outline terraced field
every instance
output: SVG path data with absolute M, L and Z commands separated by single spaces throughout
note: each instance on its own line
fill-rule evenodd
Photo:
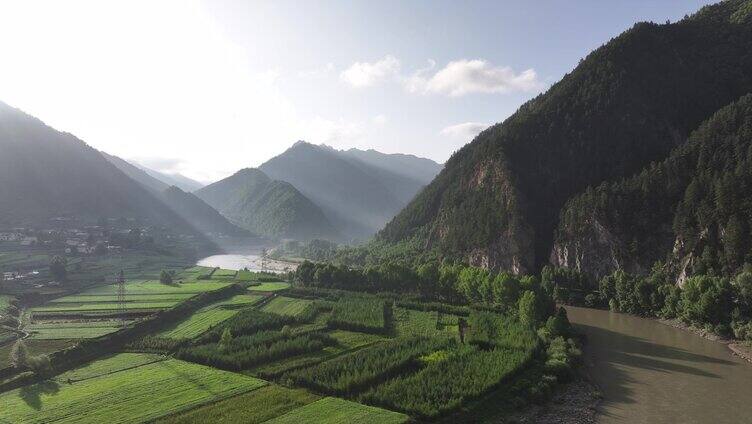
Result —
M 157 334 L 160 337 L 175 339 L 193 338 L 199 336 L 212 327 L 233 316 L 241 310 L 237 307 L 249 306 L 263 298 L 261 295 L 238 295 L 229 299 L 220 301 L 207 306 L 199 310 L 189 317 L 169 328 Z
M 348 424 L 352 423 L 367 424 L 373 423 L 384 424 L 398 424 L 408 422 L 408 417 L 403 414 L 332 397 L 327 397 L 294 410 L 277 418 L 267 421 L 270 424 L 292 424 L 307 423 L 330 424 Z
M 211 282 L 187 282 L 180 284 L 167 285 L 151 280 L 141 280 L 126 283 L 125 310 L 155 310 L 169 308 L 187 299 L 204 292 L 216 290 L 224 287 L 229 283 Z M 118 310 L 117 286 L 113 284 L 90 289 L 82 293 L 52 300 L 46 304 L 32 309 L 32 314 L 59 313 L 100 313 Z
M 81 422 L 85 416 L 85 422 L 112 423 L 134 423 L 143 422 L 250 391 L 266 385 L 265 381 L 242 375 L 173 359 L 169 359 L 140 365 L 141 358 L 123 353 L 62 375 L 55 380 L 50 380 L 0 394 L 0 422 L 19 423 L 60 423 Z M 87 378 L 69 384 L 66 379 L 83 376 Z M 153 357 L 149 355 L 142 359 L 147 362 Z
M 296 316 L 303 312 L 313 301 L 304 299 L 293 298 L 278 296 L 262 307 L 262 311 L 281 315 Z
M 298 389 L 290 389 L 275 385 L 268 385 L 245 394 L 200 407 L 193 410 L 157 421 L 160 424 L 179 424 L 232 423 L 257 424 L 282 415 L 315 401 L 321 397 L 304 390 Z
M 252 286 L 247 289 L 250 291 L 273 292 L 277 291 L 284 290 L 290 287 L 290 284 L 286 282 L 263 282 L 259 284 L 261 285 Z
M 122 323 L 117 320 L 107 320 L 105 321 L 56 321 L 31 324 L 25 328 L 31 335 L 31 339 L 70 339 L 93 338 L 102 336 L 116 331 L 122 328 Z

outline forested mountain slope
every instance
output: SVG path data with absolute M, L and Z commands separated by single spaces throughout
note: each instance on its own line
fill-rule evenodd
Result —
M 187 221 L 191 223 L 199 230 L 207 234 L 234 236 L 247 236 L 251 235 L 249 231 L 242 229 L 230 222 L 216 210 L 192 193 L 187 193 L 175 186 L 171 186 L 161 193 L 161 197 L 166 204 Z
M 195 233 L 195 229 L 165 205 L 150 191 L 123 173 L 95 150 L 71 134 L 63 133 L 49 127 L 39 120 L 0 102 L 0 227 L 48 224 L 50 219 L 56 217 L 69 217 L 85 222 L 96 222 L 101 218 L 136 218 L 146 225 L 158 225 L 172 228 L 185 233 Z
M 428 181 L 424 176 L 430 174 L 432 166 L 426 164 L 426 160 L 406 155 L 388 155 L 370 151 L 339 151 L 326 146 L 319 146 L 304 142 L 298 142 L 287 151 L 263 164 L 258 168 L 272 178 L 289 182 L 320 207 L 332 223 L 345 237 L 363 239 L 369 237 L 377 231 L 414 197 Z M 408 171 L 408 167 L 415 167 L 414 171 Z
M 552 258 L 553 264 L 573 268 L 600 277 L 620 268 L 633 273 L 647 273 L 656 260 L 665 260 L 680 279 L 689 274 L 733 275 L 746 263 L 752 262 L 750 253 L 752 214 L 752 95 L 746 95 L 736 102 L 720 110 L 691 135 L 688 142 L 674 150 L 666 160 L 652 166 L 632 178 L 598 186 L 571 200 L 563 211 Z
M 259 169 L 244 169 L 229 177 L 198 190 L 195 195 L 216 209 L 235 224 L 254 233 L 277 238 L 292 238 L 304 240 L 315 238 L 324 238 L 333 239 L 339 237 L 319 208 L 289 183 L 272 180 Z
M 416 238 L 427 247 L 437 247 L 443 254 L 468 259 L 472 264 L 524 272 L 545 264 L 549 258 L 560 211 L 569 198 L 604 181 L 615 180 L 637 173 L 652 162 L 662 160 L 712 113 L 752 90 L 752 25 L 750 21 L 750 2 L 733 0 L 704 8 L 694 16 L 673 24 L 640 23 L 591 53 L 569 74 L 543 94 L 527 103 L 505 121 L 486 130 L 451 157 L 438 177 L 378 234 L 381 241 L 396 242 Z

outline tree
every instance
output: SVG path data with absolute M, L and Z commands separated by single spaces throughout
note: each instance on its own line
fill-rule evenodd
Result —
M 50 265 L 50 272 L 53 277 L 56 281 L 62 282 L 66 280 L 67 276 L 67 259 L 63 256 L 55 255 L 52 259 Z
M 173 277 L 172 273 L 166 270 L 162 270 L 160 276 L 160 281 L 162 284 L 166 284 L 168 285 L 173 283 Z
M 535 293 L 531 291 L 525 291 L 520 298 L 518 304 L 519 318 L 522 323 L 534 329 L 538 325 L 537 297 Z
M 52 374 L 52 367 L 50 359 L 48 355 L 39 355 L 28 358 L 28 365 L 31 370 L 36 374 L 42 377 L 46 377 Z
M 10 363 L 16 368 L 21 368 L 27 366 L 29 357 L 28 351 L 25 343 L 22 339 L 18 339 L 12 348 L 10 354 Z

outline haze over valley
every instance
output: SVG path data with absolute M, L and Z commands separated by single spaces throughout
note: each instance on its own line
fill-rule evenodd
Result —
M 752 417 L 752 173 L 752 0 L 543 4 L 524 2 L 221 2 L 47 2 L 42 13 L 25 1 L 0 3 L 0 121 L 0 423 L 256 423 L 741 423 Z

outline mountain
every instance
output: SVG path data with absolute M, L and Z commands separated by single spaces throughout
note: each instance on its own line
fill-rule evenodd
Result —
M 335 227 L 347 238 L 365 238 L 371 236 L 408 203 L 439 170 L 441 166 L 428 160 L 406 155 L 388 155 L 372 151 L 361 151 L 357 150 L 339 151 L 326 146 L 318 146 L 300 141 L 283 153 L 258 167 L 272 178 L 288 182 L 320 207 Z
M 194 228 L 165 205 L 150 191 L 126 175 L 95 150 L 71 134 L 59 132 L 33 117 L 0 102 L 0 187 L 0 226 L 47 225 L 52 217 L 68 217 L 87 222 L 95 222 L 101 218 L 136 218 L 147 224 L 165 226 L 189 234 L 197 234 Z
M 571 72 L 547 91 L 528 102 L 506 120 L 485 130 L 451 157 L 437 178 L 379 233 L 378 238 L 386 242 L 416 241 L 445 255 L 464 259 L 475 265 L 521 272 L 533 271 L 549 261 L 561 209 L 570 198 L 593 186 L 631 176 L 655 161 L 661 161 L 695 129 L 716 110 L 752 90 L 752 30 L 749 1 L 732 0 L 704 8 L 695 15 L 673 24 L 640 23 L 591 53 Z
M 318 238 L 326 238 L 331 239 L 339 236 L 319 208 L 289 183 L 272 180 L 259 169 L 244 169 L 229 177 L 198 190 L 195 195 L 219 211 L 232 222 L 252 232 L 276 238 L 293 238 L 303 240 Z
M 249 232 L 231 223 L 216 210 L 192 193 L 187 193 L 175 186 L 171 186 L 160 194 L 164 202 L 185 220 L 191 223 L 198 229 L 204 233 L 209 234 L 220 234 L 234 236 L 250 236 Z
M 676 148 L 666 160 L 653 165 L 631 178 L 590 189 L 569 201 L 563 211 L 552 256 L 553 264 L 574 268 L 598 277 L 611 273 L 616 267 L 638 274 L 646 274 L 657 260 L 666 261 L 680 280 L 691 274 L 733 275 L 747 262 L 752 262 L 750 225 L 752 221 L 752 94 L 748 94 L 718 112 L 692 133 L 686 144 Z
M 136 162 L 131 162 L 132 165 L 140 169 L 153 178 L 163 183 L 166 187 L 175 186 L 184 191 L 193 192 L 205 186 L 204 184 L 177 173 L 167 173 L 154 170 L 144 166 Z
M 116 156 L 110 155 L 101 151 L 100 152 L 108 161 L 114 165 L 129 177 L 149 189 L 156 193 L 161 193 L 168 189 L 170 186 L 162 181 L 152 176 L 142 169 Z

